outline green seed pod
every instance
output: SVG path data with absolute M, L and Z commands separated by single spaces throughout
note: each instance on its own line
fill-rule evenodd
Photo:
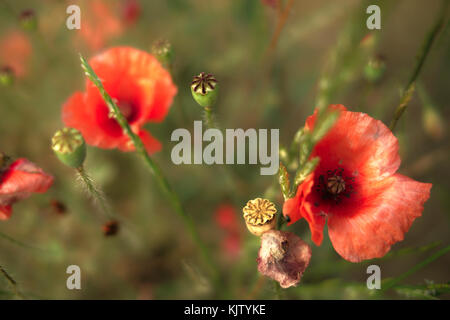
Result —
M 54 135 L 52 139 L 52 148 L 59 160 L 70 167 L 77 168 L 81 167 L 85 159 L 86 155 L 86 147 L 85 142 L 83 137 L 79 131 L 73 128 L 67 128 L 57 131 Z
M 37 29 L 37 25 L 38 23 L 36 15 L 34 11 L 35 10 L 28 9 L 21 12 L 19 17 L 19 21 L 23 29 L 32 31 Z
M 13 84 L 14 82 L 14 74 L 13 70 L 9 67 L 7 66 L 5 66 L 0 69 L 0 84 L 4 86 L 9 86 Z
M 169 41 L 165 40 L 159 40 L 155 42 L 154 42 L 152 46 L 151 52 L 164 67 L 170 67 L 173 61 L 174 54 L 172 48 L 171 44 Z
M 369 61 L 365 67 L 364 70 L 364 74 L 367 80 L 372 83 L 376 82 L 381 79 L 381 78 L 384 74 L 386 70 L 386 65 L 383 57 L 379 56 L 377 56 Z
M 203 72 L 194 77 L 191 86 L 191 90 L 193 97 L 198 104 L 203 107 L 210 107 L 214 105 L 217 99 L 218 91 L 218 82 L 215 77 L 211 74 L 207 74 Z

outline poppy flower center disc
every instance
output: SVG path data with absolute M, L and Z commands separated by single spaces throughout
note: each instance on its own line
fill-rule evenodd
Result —
M 331 201 L 331 203 L 337 204 L 341 203 L 344 198 L 350 198 L 352 193 L 354 193 L 354 177 L 346 174 L 344 167 L 333 170 L 329 170 L 319 175 L 315 183 L 314 189 L 315 189 L 319 197 L 318 198 L 319 201 Z M 316 206 L 319 206 L 319 202 L 316 200 Z

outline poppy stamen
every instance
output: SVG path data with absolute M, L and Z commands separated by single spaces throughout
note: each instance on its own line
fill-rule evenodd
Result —
M 345 169 L 343 168 L 339 168 L 332 170 L 327 170 L 325 174 L 319 175 L 318 180 L 314 188 L 317 192 L 321 194 L 321 199 L 324 200 L 330 199 L 334 200 L 336 204 L 341 203 L 343 195 L 348 199 L 354 191 L 353 184 L 355 180 L 354 177 L 344 175 Z M 321 204 L 317 202 L 313 204 L 317 207 Z

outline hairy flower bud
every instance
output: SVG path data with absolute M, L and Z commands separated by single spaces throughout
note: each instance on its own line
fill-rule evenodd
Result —
M 309 263 L 311 256 L 311 249 L 308 244 L 303 241 L 297 236 L 290 232 L 285 232 L 277 230 L 270 230 L 262 235 L 261 240 L 261 246 L 259 251 L 257 260 L 258 264 L 258 272 L 273 279 L 279 283 L 281 287 L 286 288 L 297 285 Z
M 277 211 L 275 205 L 267 199 L 257 198 L 256 199 L 248 201 L 246 205 L 243 209 L 244 217 L 248 230 L 253 234 L 260 237 L 263 233 L 275 228 L 276 222 L 276 213 Z
M 55 133 L 52 139 L 52 148 L 59 160 L 65 164 L 71 167 L 75 168 L 79 168 L 83 163 L 85 159 L 86 155 L 86 147 L 84 139 L 80 132 L 73 128 L 69 128 L 67 127 L 60 130 Z
M 445 131 L 445 125 L 439 112 L 433 105 L 424 105 L 423 110 L 423 114 L 422 121 L 425 132 L 434 139 L 437 140 L 441 139 L 444 135 Z
M 218 82 L 215 77 L 211 74 L 207 74 L 203 72 L 194 77 L 191 86 L 191 90 L 193 97 L 197 103 L 201 106 L 205 108 L 214 105 L 217 99 L 218 91 Z
M 164 67 L 168 67 L 172 64 L 174 56 L 172 46 L 170 42 L 166 40 L 159 40 L 155 42 L 154 42 L 151 49 L 151 52 Z
M 367 64 L 364 69 L 364 74 L 367 80 L 372 83 L 376 82 L 381 79 L 385 72 L 386 68 L 385 59 L 381 56 L 377 56 L 374 58 L 369 60 Z
M 14 82 L 14 74 L 13 70 L 9 67 L 7 66 L 5 66 L 0 69 L 0 84 L 4 86 L 9 86 L 13 84 Z
M 24 10 L 20 13 L 19 20 L 19 21 L 22 27 L 26 30 L 36 30 L 37 28 L 38 20 L 37 22 L 37 17 L 35 11 L 31 9 L 26 9 L 28 10 Z

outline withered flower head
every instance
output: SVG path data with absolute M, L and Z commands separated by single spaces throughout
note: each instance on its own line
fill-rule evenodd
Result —
M 261 246 L 259 251 L 257 260 L 258 266 L 258 271 L 262 274 L 271 278 L 278 282 L 282 288 L 286 288 L 297 285 L 309 263 L 311 256 L 311 249 L 308 244 L 303 241 L 297 236 L 290 232 L 285 232 L 277 230 L 271 230 L 262 234 L 261 241 Z
M 268 231 L 274 228 L 276 223 L 276 213 L 277 211 L 275 205 L 267 199 L 257 198 L 256 199 L 248 201 L 246 205 L 243 209 L 244 217 L 248 230 L 253 234 L 259 236 Z

